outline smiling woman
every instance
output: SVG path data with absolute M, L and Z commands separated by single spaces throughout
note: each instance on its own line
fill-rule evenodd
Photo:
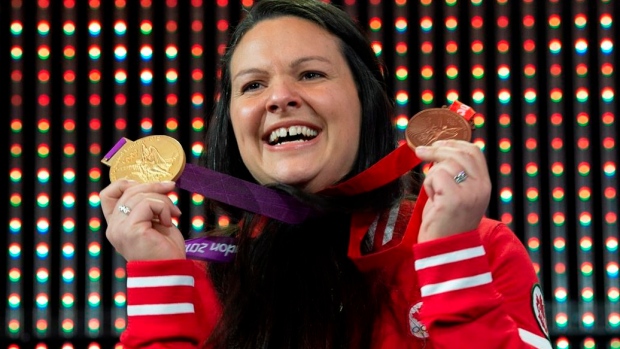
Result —
M 264 0 L 257 3 L 233 32 L 222 61 L 220 96 L 207 131 L 203 164 L 209 169 L 286 192 L 315 209 L 317 214 L 298 224 L 287 223 L 211 201 L 207 215 L 224 211 L 235 220 L 228 230 L 209 230 L 208 236 L 236 239 L 236 246 L 217 246 L 236 255 L 230 263 L 189 261 L 181 233 L 171 221 L 181 213 L 166 195 L 174 186 L 172 182 L 144 184 L 118 179 L 101 192 L 102 207 L 108 224 L 107 238 L 128 261 L 128 326 L 121 339 L 126 348 L 454 348 L 549 348 L 540 290 L 528 255 L 516 236 L 502 223 L 483 217 L 489 202 L 491 187 L 485 157 L 477 146 L 462 140 L 441 140 L 429 145 L 397 145 L 392 125 L 393 105 L 387 94 L 382 65 L 364 34 L 344 11 L 318 0 Z M 413 184 L 409 171 L 417 160 L 433 163 L 421 186 Z M 471 109 L 463 105 L 453 117 L 463 117 Z M 193 249 L 208 248 L 194 244 Z
M 280 17 L 260 22 L 241 39 L 234 51 L 230 64 L 232 79 L 230 108 L 232 125 L 243 161 L 254 178 L 261 184 L 283 183 L 298 186 L 312 193 L 337 182 L 349 172 L 356 157 L 360 134 L 361 107 L 354 79 L 340 47 L 339 39 L 311 21 L 293 17 Z M 288 139 L 296 134 L 298 128 L 310 137 L 302 138 L 304 142 L 292 142 Z M 265 141 L 278 136 L 275 144 Z

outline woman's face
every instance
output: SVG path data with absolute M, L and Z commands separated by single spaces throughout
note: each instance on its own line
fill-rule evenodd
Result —
M 350 171 L 357 155 L 361 123 L 361 107 L 354 79 L 339 46 L 338 39 L 322 28 L 311 22 L 294 17 L 281 17 L 260 22 L 242 38 L 235 50 L 230 63 L 231 77 L 231 120 L 242 159 L 252 175 L 260 184 L 284 183 L 296 186 L 310 192 L 316 192 L 338 181 Z

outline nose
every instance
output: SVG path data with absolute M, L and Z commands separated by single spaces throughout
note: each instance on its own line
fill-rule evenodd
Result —
M 301 98 L 293 83 L 285 81 L 273 81 L 270 85 L 271 94 L 269 96 L 267 103 L 267 110 L 272 113 L 285 112 L 291 108 L 298 108 L 301 104 Z

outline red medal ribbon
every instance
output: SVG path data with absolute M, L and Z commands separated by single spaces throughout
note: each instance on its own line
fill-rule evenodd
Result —
M 398 179 L 403 175 L 417 166 L 422 162 L 405 141 L 400 146 L 366 170 L 343 182 L 325 189 L 319 193 L 329 195 L 353 195 L 371 191 Z M 349 258 L 355 258 L 358 268 L 364 270 L 376 264 L 374 260 L 383 256 L 388 250 L 364 256 L 361 255 L 360 246 L 369 228 L 376 216 L 364 214 L 354 214 L 351 221 L 351 227 L 348 254 Z M 412 245 L 416 242 L 418 233 L 421 225 L 423 208 L 428 198 L 423 186 L 416 200 L 414 208 L 403 239 L 397 246 L 390 250 L 399 253 L 410 253 Z M 470 107 L 458 101 L 454 101 L 448 108 L 460 115 L 469 122 L 473 122 L 473 118 L 477 113 Z

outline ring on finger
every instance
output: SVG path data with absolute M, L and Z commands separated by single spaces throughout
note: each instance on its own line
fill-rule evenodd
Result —
M 454 178 L 454 179 L 457 184 L 459 184 L 465 181 L 468 177 L 467 173 L 463 170 L 464 171 L 460 171 Z
M 129 215 L 131 211 L 131 208 L 128 206 L 122 204 L 118 206 L 118 210 L 122 213 L 126 215 Z

